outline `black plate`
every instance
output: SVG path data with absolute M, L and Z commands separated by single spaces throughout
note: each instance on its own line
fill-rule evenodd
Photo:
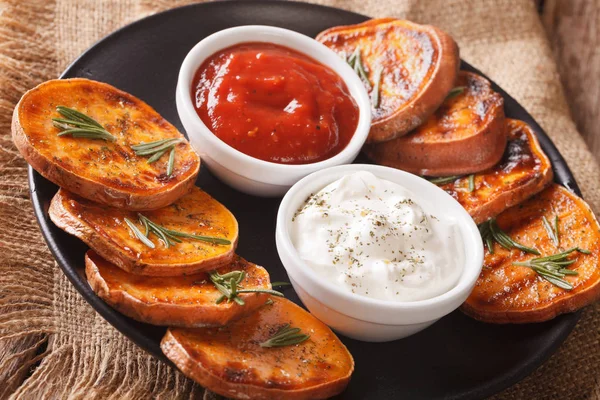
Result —
M 456 311 L 417 335 L 390 343 L 372 344 L 342 338 L 356 360 L 356 371 L 349 387 L 340 398 L 349 399 L 376 399 L 415 398 L 440 399 L 485 397 L 512 385 L 530 373 L 550 356 L 569 334 L 579 318 L 579 313 L 564 315 L 542 324 L 496 326 L 477 322 Z M 204 37 L 217 31 L 237 25 L 260 24 L 284 27 L 312 36 L 331 26 L 359 23 L 368 17 L 338 9 L 300 3 L 261 1 L 233 1 L 191 5 L 154 15 L 125 27 L 102 40 L 87 51 L 64 72 L 62 78 L 83 77 L 109 83 L 144 100 L 183 131 L 176 111 L 174 95 L 179 67 L 188 51 Z M 138 345 L 156 357 L 166 361 L 158 346 L 165 329 L 136 322 L 110 308 L 92 292 L 83 275 L 85 244 L 61 231 L 48 219 L 48 204 L 58 188 L 30 168 L 30 187 L 35 210 L 43 235 L 63 271 L 83 297 L 108 321 Z M 256 198 L 235 191 L 216 179 L 204 167 L 196 183 L 227 206 L 237 217 L 240 227 L 239 254 L 267 268 L 275 282 L 288 279 L 276 252 L 274 235 L 276 214 L 280 200 Z M 507 116 L 524 120 L 534 128 L 544 150 L 552 160 L 556 180 L 578 194 L 579 190 L 566 163 L 548 137 L 528 113 L 510 96 L 494 85 L 504 97 Z M 296 302 L 300 302 L 292 289 L 286 289 L 286 296 Z M 477 71 L 463 61 L 463 69 Z

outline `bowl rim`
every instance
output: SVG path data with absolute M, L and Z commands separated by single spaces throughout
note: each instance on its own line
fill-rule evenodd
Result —
M 422 321 L 438 318 L 452 311 L 445 312 L 439 306 L 452 303 L 468 295 L 480 274 L 483 263 L 483 243 L 477 226 L 471 217 L 457 201 L 439 187 L 423 178 L 401 170 L 383 166 L 368 164 L 349 164 L 329 168 L 310 174 L 293 185 L 284 197 L 278 209 L 276 231 L 277 249 L 285 269 L 304 290 L 312 291 L 300 283 L 298 277 L 311 284 L 314 292 L 315 288 L 323 292 L 333 294 L 338 300 L 327 306 L 349 316 L 371 322 L 382 323 L 381 316 L 374 315 L 367 318 L 357 317 L 353 309 L 341 309 L 335 306 L 341 303 L 366 307 L 379 312 L 396 312 L 400 311 L 421 312 L 428 311 L 433 314 L 438 310 L 441 314 L 434 318 L 423 318 Z M 306 198 L 306 193 L 316 193 L 328 184 L 346 175 L 360 171 L 367 171 L 382 179 L 386 179 L 405 187 L 414 193 L 416 198 L 424 196 L 416 192 L 415 187 L 427 187 L 436 194 L 434 199 L 429 199 L 430 203 L 445 202 L 452 210 L 452 218 L 458 221 L 458 225 L 465 247 L 465 258 L 463 270 L 456 285 L 450 290 L 432 298 L 408 302 L 400 302 L 370 298 L 349 292 L 324 279 L 302 261 L 292 242 L 289 229 L 291 221 L 290 217 L 299 207 Z M 390 325 L 397 325 L 394 323 L 386 323 Z
M 347 63 L 332 50 L 309 36 L 283 28 L 261 25 L 245 25 L 221 30 L 206 37 L 199 42 L 189 51 L 180 67 L 176 90 L 177 108 L 191 142 L 191 137 L 197 134 L 212 147 L 239 163 L 233 167 L 247 177 L 244 173 L 246 168 L 254 169 L 258 168 L 265 172 L 300 174 L 305 174 L 345 162 L 352 156 L 356 156 L 368 138 L 371 122 L 371 101 L 362 81 Z M 192 103 L 191 88 L 193 78 L 197 70 L 207 58 L 219 51 L 235 45 L 250 42 L 274 43 L 290 48 L 306 55 L 312 59 L 334 71 L 344 82 L 358 109 L 359 115 L 357 126 L 348 145 L 337 154 L 327 159 L 318 162 L 305 164 L 283 164 L 258 159 L 248 155 L 230 146 L 214 135 L 197 114 Z M 227 168 L 232 169 L 231 164 Z

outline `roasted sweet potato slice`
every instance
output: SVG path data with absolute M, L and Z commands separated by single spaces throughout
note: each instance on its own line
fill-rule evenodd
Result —
M 185 374 L 207 389 L 229 398 L 240 399 L 261 399 L 265 400 L 284 399 L 294 400 L 307 399 L 324 399 L 340 393 L 347 385 L 354 368 L 352 357 L 346 348 L 328 327 L 300 307 L 285 299 L 273 298 L 273 303 L 265 306 L 258 311 L 223 328 L 178 329 L 170 328 L 162 340 L 161 347 L 165 355 Z M 280 347 L 262 347 L 261 345 L 287 324 L 301 329 L 303 334 L 309 334 L 310 338 L 302 343 Z
M 52 200 L 49 210 L 50 219 L 60 228 L 84 241 L 97 253 L 108 261 L 131 273 L 158 276 L 175 276 L 213 269 L 230 262 L 233 258 L 238 236 L 238 226 L 235 217 L 220 203 L 195 186 L 192 191 L 171 205 L 160 209 L 139 214 L 135 212 L 101 205 L 75 195 L 61 188 Z M 143 225 L 138 222 L 139 215 L 143 215 L 155 224 L 173 231 L 219 239 L 230 244 L 221 244 L 191 238 L 179 237 L 180 242 L 172 241 L 172 245 L 167 246 L 163 240 L 153 233 L 149 234 L 148 239 L 155 248 L 152 248 L 136 235 L 135 231 L 128 225 L 126 218 L 142 235 L 145 230 Z
M 13 141 L 27 162 L 44 177 L 62 187 L 85 198 L 111 206 L 134 210 L 146 210 L 159 208 L 170 204 L 188 192 L 194 185 L 201 161 L 187 141 L 176 144 L 173 171 L 168 176 L 167 169 L 170 152 L 166 152 L 156 162 L 148 163 L 149 156 L 138 156 L 130 146 L 170 138 L 184 138 L 177 129 L 141 100 L 110 85 L 85 79 L 50 80 L 25 93 L 14 110 L 12 125 Z M 116 138 L 115 142 L 80 137 L 58 136 L 62 129 L 53 125 L 53 118 L 66 118 L 57 111 L 57 106 L 64 106 L 80 112 L 94 119 Z
M 506 209 L 520 203 L 526 199 L 539 192 L 552 181 L 553 173 L 550 161 L 541 148 L 533 130 L 524 121 L 507 119 L 508 142 L 502 160 L 494 167 L 480 173 L 474 174 L 473 178 L 464 177 L 440 186 L 456 199 L 469 213 L 478 224 L 499 214 Z M 470 192 L 469 179 L 472 179 L 473 186 Z
M 502 96 L 492 90 L 490 83 L 485 78 L 469 72 L 461 71 L 456 84 L 458 94 L 448 97 L 437 111 L 422 125 L 409 134 L 387 142 L 368 145 L 364 148 L 365 153 L 376 163 L 404 170 L 418 175 L 435 176 L 447 176 L 474 173 L 490 168 L 500 161 L 505 149 L 507 138 Z
M 590 208 L 584 201 L 561 186 L 553 184 L 545 190 L 521 204 L 505 211 L 497 217 L 497 225 L 515 241 L 526 246 L 535 248 L 540 252 L 540 256 L 529 254 L 517 249 L 507 250 L 495 242 L 492 255 L 487 249 L 484 258 L 484 267 L 472 293 L 462 307 L 464 312 L 476 319 L 492 323 L 520 323 L 539 322 L 551 319 L 560 314 L 574 311 L 597 300 L 600 296 L 600 226 Z M 573 286 L 571 290 L 564 289 L 545 279 L 530 267 L 513 265 L 513 262 L 523 262 L 534 258 L 552 255 L 577 247 L 591 253 L 585 254 L 574 250 L 567 258 L 576 262 L 564 267 L 576 271 L 576 275 L 568 275 L 563 279 Z M 559 242 L 557 247 L 548 230 L 552 233 L 556 216 Z
M 350 58 L 351 62 L 362 77 L 373 99 L 379 98 L 373 103 L 372 114 L 373 120 L 368 142 L 382 142 L 404 135 L 423 123 L 442 103 L 454 85 L 460 64 L 458 47 L 450 36 L 436 27 L 390 18 L 370 20 L 356 25 L 334 27 L 321 32 L 316 39 L 338 53 Z M 356 66 L 356 55 L 362 68 Z
M 122 313 L 139 321 L 156 325 L 187 327 L 221 326 L 251 313 L 264 304 L 270 295 L 262 293 L 241 293 L 237 296 L 243 300 L 243 306 L 235 302 L 223 301 L 217 304 L 221 294 L 210 280 L 208 273 L 204 272 L 173 277 L 156 277 L 131 274 L 117 267 L 90 250 L 86 254 L 85 259 L 87 279 L 94 292 L 110 305 Z M 269 275 L 265 269 L 247 261 L 236 255 L 230 263 L 216 270 L 220 275 L 233 271 L 242 271 L 246 273 L 244 279 L 240 284 L 245 289 L 271 289 Z

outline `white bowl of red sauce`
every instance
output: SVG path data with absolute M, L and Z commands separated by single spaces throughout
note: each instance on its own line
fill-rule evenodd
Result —
M 266 26 L 241 26 L 220 31 L 205 38 L 190 50 L 181 67 L 177 83 L 176 99 L 179 116 L 192 144 L 213 174 L 232 187 L 243 192 L 260 196 L 281 196 L 295 183 L 310 173 L 332 166 L 351 163 L 357 156 L 369 133 L 371 118 L 371 105 L 369 97 L 360 79 L 341 57 L 314 39 L 290 30 Z

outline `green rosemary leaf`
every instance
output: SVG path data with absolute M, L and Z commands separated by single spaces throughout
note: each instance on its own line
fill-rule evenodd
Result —
M 468 192 L 473 192 L 475 189 L 475 176 L 476 175 L 472 174 L 468 176 Z
M 459 87 L 454 87 L 448 94 L 445 100 L 448 100 L 453 98 L 457 96 L 463 92 L 466 88 L 465 86 L 457 86 Z
M 126 218 L 124 219 L 126 223 L 133 232 L 136 237 L 143 243 L 147 246 L 153 249 L 155 248 L 155 247 L 154 243 L 147 238 L 135 225 L 135 224 L 128 219 Z
M 498 226 L 495 218 L 493 218 L 479 225 L 479 230 L 482 237 L 490 254 L 493 254 L 493 242 L 496 242 L 508 250 L 515 248 L 527 253 L 538 255 L 540 254 L 537 249 L 525 246 L 515 241 L 503 231 Z
M 164 228 L 168 234 L 178 237 L 189 238 L 203 241 L 215 244 L 226 245 L 232 244 L 230 240 L 223 238 L 209 236 L 205 236 L 185 233 L 171 230 Z
M 168 148 L 161 151 L 159 151 L 153 154 L 147 161 L 148 164 L 152 164 L 153 163 L 162 157 L 169 149 Z
M 523 262 L 513 262 L 513 265 L 528 267 L 535 271 L 538 275 L 555 285 L 566 290 L 574 289 L 571 283 L 562 278 L 566 276 L 573 276 L 578 275 L 577 271 L 566 268 L 565 267 L 574 263 L 578 260 L 576 259 L 569 259 L 568 256 L 574 252 L 585 254 L 589 254 L 590 253 L 577 247 L 573 247 L 563 252 L 543 257 L 533 258 Z
M 60 114 L 71 120 L 82 122 L 95 126 L 99 128 L 104 129 L 102 125 L 95 120 L 85 114 L 78 111 L 74 109 L 63 106 L 57 106 L 56 109 Z
M 138 156 L 143 156 L 152 155 L 160 151 L 165 150 L 169 150 L 175 146 L 173 145 L 180 143 L 181 139 L 176 142 L 172 141 L 164 143 L 161 145 L 153 147 L 142 148 L 141 150 L 134 150 L 135 154 Z
M 225 300 L 233 301 L 240 305 L 244 305 L 245 303 L 238 295 L 242 293 L 265 293 L 280 297 L 284 297 L 282 293 L 268 289 L 245 289 L 240 286 L 240 284 L 246 276 L 245 271 L 232 271 L 222 275 L 215 271 L 209 272 L 209 277 L 211 281 L 222 295 L 222 296 L 217 299 L 217 305 Z
M 555 215 L 554 224 L 554 230 L 557 241 L 557 247 L 560 246 L 560 238 L 559 223 L 559 219 L 558 215 Z
M 163 156 L 168 151 L 170 151 L 167 166 L 166 175 L 170 177 L 173 173 L 175 157 L 175 147 L 176 145 L 185 141 L 183 138 L 168 138 L 146 143 L 142 143 L 130 146 L 136 155 L 137 156 L 150 156 L 146 163 L 152 164 Z
M 264 342 L 260 343 L 260 346 L 269 348 L 274 347 L 280 347 L 293 345 L 301 343 L 309 339 L 310 335 L 299 333 L 301 332 L 301 328 L 292 328 L 289 324 L 285 324 L 269 339 Z
M 379 108 L 381 100 L 380 91 L 383 67 L 379 67 L 376 71 L 374 77 L 374 84 L 373 88 L 371 92 L 371 100 L 372 104 L 375 109 Z
M 180 138 L 166 138 L 168 139 L 163 139 L 151 142 L 136 144 L 138 145 L 131 145 L 130 147 L 135 151 L 142 151 L 152 149 L 158 147 L 162 145 L 169 145 L 181 142 L 183 140 Z
M 443 177 L 431 178 L 425 178 L 428 180 L 432 183 L 438 185 L 443 185 L 449 183 L 451 183 L 463 177 L 463 175 L 458 175 L 454 176 Z
M 291 286 L 291 283 L 287 282 L 280 281 L 276 281 L 271 283 L 272 287 L 290 286 Z
M 277 291 L 268 289 L 241 289 L 236 293 L 265 293 L 270 294 L 277 297 L 285 297 L 283 294 Z
M 347 60 L 347 62 L 353 69 L 361 79 L 368 87 L 370 90 L 371 85 L 363 63 L 362 61 L 361 50 L 360 46 L 357 46 L 353 52 Z
M 150 233 L 152 233 L 161 239 L 167 248 L 183 241 L 179 238 L 186 238 L 198 240 L 215 244 L 227 245 L 232 243 L 228 239 L 209 236 L 203 236 L 186 233 L 168 229 L 152 221 L 138 212 L 138 216 L 140 223 L 144 226 L 146 233 L 141 235 L 147 238 Z
M 577 251 L 580 253 L 588 255 L 593 253 L 592 252 L 588 250 L 579 248 L 577 248 Z
M 99 123 L 90 117 L 76 110 L 63 106 L 57 106 L 56 111 L 64 118 L 52 118 L 52 122 L 55 127 L 61 130 L 57 136 L 70 136 L 74 138 L 83 138 L 103 140 L 112 142 L 116 141 L 116 137 L 109 132 Z
M 542 218 L 542 223 L 548 235 L 553 242 L 555 246 L 559 246 L 558 238 L 556 235 L 556 233 L 550 223 L 544 215 Z
M 172 147 L 170 152 L 167 169 L 167 176 L 171 176 L 173 171 L 175 158 L 175 147 Z

